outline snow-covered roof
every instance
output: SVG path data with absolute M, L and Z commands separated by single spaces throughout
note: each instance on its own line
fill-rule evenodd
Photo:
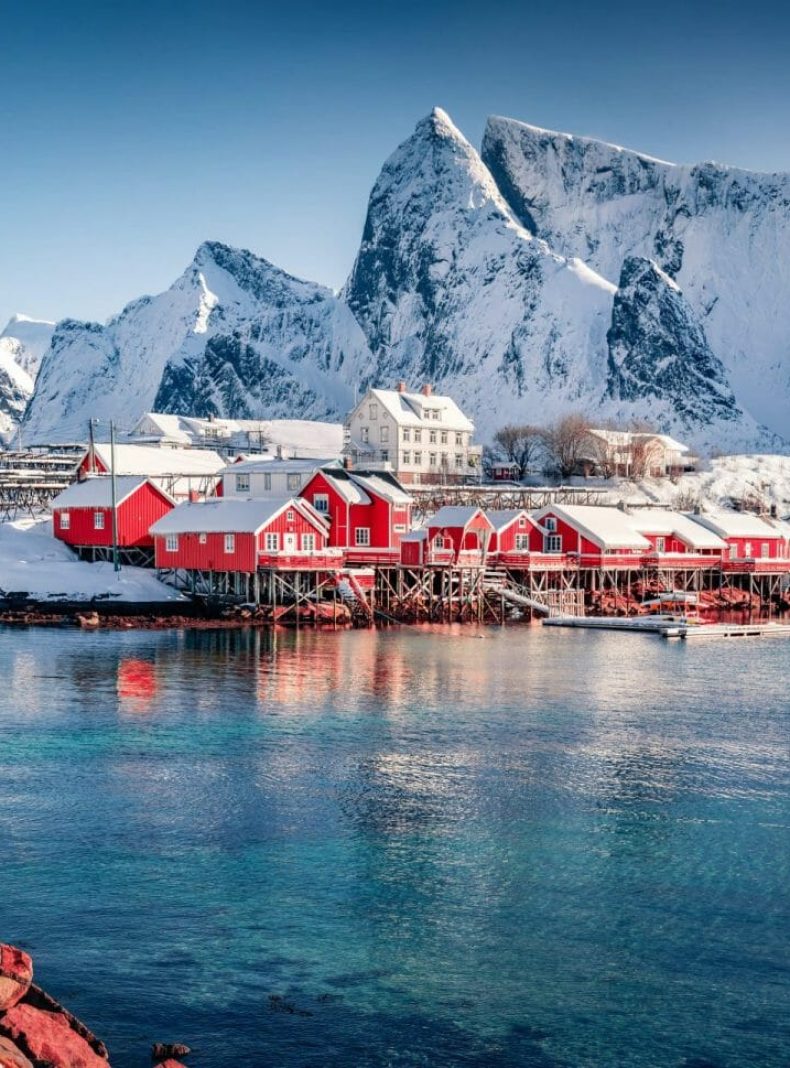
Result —
M 640 534 L 647 534 L 675 536 L 694 549 L 726 549 L 726 543 L 712 530 L 692 521 L 688 516 L 668 509 L 654 508 L 638 508 L 629 513 L 634 527 Z
M 329 459 L 320 460 L 304 459 L 279 460 L 271 456 L 259 456 L 231 464 L 222 474 L 226 475 L 261 472 L 270 473 L 311 473 L 319 468 L 326 466 L 339 465 L 337 460 Z
M 364 491 L 372 493 L 387 500 L 396 505 L 409 505 L 413 499 L 403 488 L 395 477 L 385 472 L 378 472 L 356 471 L 350 470 L 348 474 L 349 478 Z
M 291 451 L 298 455 L 336 458 L 341 454 L 343 442 L 343 428 L 341 424 L 309 420 L 287 419 L 283 420 L 210 418 L 147 412 L 137 423 L 131 434 L 145 436 L 154 430 L 167 440 L 185 443 L 210 441 L 214 438 L 225 445 L 233 439 L 244 439 L 247 443 L 268 447 L 274 446 Z
M 493 526 L 495 531 L 499 533 L 503 531 L 519 518 L 524 516 L 532 526 L 531 518 L 525 509 L 498 509 L 494 510 L 487 510 L 486 514 Z
M 216 451 L 211 450 L 182 448 L 161 448 L 156 446 L 121 443 L 115 445 L 115 469 L 117 475 L 139 475 L 153 477 L 159 477 L 171 475 L 185 475 L 198 476 L 216 474 L 223 470 L 228 464 Z M 100 443 L 95 446 L 96 454 L 107 469 L 111 467 L 111 453 L 110 444 Z
M 158 535 L 189 533 L 256 533 L 277 515 L 287 508 L 295 509 L 314 523 L 324 524 L 313 510 L 305 508 L 297 498 L 259 499 L 216 498 L 201 502 L 186 502 L 178 506 L 151 526 L 151 533 Z
M 408 541 L 409 542 L 413 542 L 424 541 L 427 537 L 428 533 L 426 529 L 422 528 L 410 532 L 402 536 L 401 543 Z
M 59 494 L 51 503 L 52 509 L 75 508 L 108 508 L 112 506 L 112 479 L 108 476 L 90 477 L 84 481 L 72 484 Z M 149 480 L 140 476 L 118 476 L 116 480 L 116 505 L 119 505 Z M 172 499 L 157 487 L 157 491 L 169 500 Z
M 585 505 L 551 505 L 541 509 L 534 518 L 541 524 L 547 515 L 554 515 L 578 529 L 584 536 L 604 550 L 623 548 L 650 549 L 650 542 L 633 527 L 633 516 L 616 507 Z
M 750 513 L 723 511 L 724 510 L 690 515 L 693 521 L 713 531 L 723 538 L 733 537 L 760 538 L 775 538 L 783 536 L 764 519 Z
M 689 447 L 666 434 L 650 432 L 639 432 L 616 430 L 608 428 L 589 428 L 588 433 L 606 442 L 611 445 L 626 448 L 636 441 L 656 441 L 667 451 L 685 453 L 689 452 Z
M 342 468 L 327 470 L 322 468 L 321 473 L 325 479 L 348 504 L 371 504 L 371 499 L 358 484 L 349 477 L 349 472 Z
M 436 513 L 425 521 L 425 525 L 428 529 L 435 528 L 450 528 L 465 527 L 482 509 L 472 506 L 444 506 Z
M 377 399 L 400 426 L 421 426 L 426 422 L 432 425 L 434 421 L 425 419 L 424 411 L 439 409 L 441 413 L 440 424 L 443 429 L 474 431 L 474 425 L 463 413 L 452 398 L 444 395 L 401 392 L 397 390 L 371 389 L 370 394 Z

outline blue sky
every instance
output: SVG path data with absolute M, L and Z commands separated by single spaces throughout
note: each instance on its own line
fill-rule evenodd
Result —
M 492 0 L 482 3 L 291 3 L 115 2 L 0 0 L 0 322 L 16 311 L 48 318 L 106 318 L 134 297 L 166 288 L 187 265 L 201 240 L 216 239 L 250 248 L 293 273 L 339 288 L 352 262 L 362 229 L 367 196 L 384 159 L 434 104 L 444 107 L 470 140 L 478 146 L 487 114 L 504 114 L 547 127 L 600 137 L 682 162 L 710 159 L 763 170 L 790 170 L 790 12 L 777 3 L 526 3 Z

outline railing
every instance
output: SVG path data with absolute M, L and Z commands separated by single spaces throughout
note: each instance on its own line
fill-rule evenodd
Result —
M 327 549 L 322 551 L 290 552 L 276 551 L 268 552 L 264 551 L 258 553 L 258 567 L 263 569 L 286 570 L 307 570 L 336 569 L 344 564 L 344 552 L 340 549 Z
M 782 557 L 731 557 L 721 562 L 722 571 L 745 573 L 777 573 L 790 572 L 790 558 Z

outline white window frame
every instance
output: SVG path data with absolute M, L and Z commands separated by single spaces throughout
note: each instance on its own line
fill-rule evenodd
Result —
M 405 524 L 401 523 L 396 523 L 393 528 L 396 533 L 405 533 L 407 528 Z
M 179 545 L 179 538 L 178 534 L 166 534 L 165 541 L 165 551 L 169 553 L 174 553 L 178 551 Z
M 437 444 L 437 432 L 434 430 L 430 430 L 429 435 L 429 444 Z
M 556 531 L 557 527 L 557 521 L 555 517 L 546 517 L 544 524 L 546 530 L 550 532 Z
M 329 493 L 315 493 L 313 496 L 313 506 L 316 511 L 323 515 L 329 515 Z
M 371 404 L 369 407 L 369 419 L 372 421 L 377 420 L 378 412 L 377 405 Z
M 361 427 L 360 430 L 361 444 L 369 444 L 369 427 Z
M 414 442 L 421 445 L 422 439 L 421 435 L 422 433 L 421 429 L 415 429 L 414 434 Z
M 371 531 L 369 527 L 357 527 L 355 530 L 355 546 L 360 547 L 369 547 L 371 543 L 370 539 Z
M 226 533 L 224 536 L 224 554 L 231 554 L 235 553 L 236 546 L 234 533 Z
M 661 553 L 666 553 L 666 538 L 663 536 L 656 536 L 656 552 Z
M 440 443 L 444 445 L 448 444 L 448 432 L 444 430 L 440 434 Z
M 249 473 L 240 473 L 235 475 L 235 488 L 237 493 L 249 493 L 250 489 L 250 477 Z
M 93 526 L 94 530 L 105 530 L 105 513 L 101 509 L 93 512 Z
M 402 438 L 403 442 L 411 442 L 411 432 L 409 428 L 404 428 L 402 432 Z
M 207 545 L 207 532 L 200 532 L 198 536 L 198 541 L 200 545 Z
M 264 487 L 264 492 L 269 492 L 272 488 L 272 477 L 271 472 L 265 472 L 263 476 Z
M 429 467 L 437 467 L 437 452 L 429 452 Z
M 279 533 L 275 532 L 266 532 L 265 537 L 265 550 L 268 552 L 279 552 Z
M 544 553 L 549 554 L 560 554 L 562 551 L 562 537 L 557 534 L 544 535 Z
M 402 461 L 404 465 L 411 465 L 411 452 L 407 450 L 402 453 Z
M 288 509 L 286 513 L 286 522 L 294 522 L 294 513 L 293 509 Z
M 420 466 L 422 465 L 422 454 L 421 450 L 416 450 L 414 453 L 414 464 Z
M 301 536 L 301 548 L 303 552 L 314 552 L 316 548 L 316 537 L 315 533 L 303 533 Z
M 515 536 L 515 549 L 518 551 L 524 551 L 529 549 L 529 534 L 525 533 L 517 533 Z
M 770 557 L 770 546 L 769 542 L 765 541 L 761 543 L 760 554 L 761 558 L 765 559 Z
M 59 526 L 61 530 L 70 530 L 70 513 L 67 511 L 61 511 L 59 514 Z
M 301 487 L 301 476 L 297 473 L 289 473 L 287 476 L 287 489 L 289 493 L 298 492 Z
M 389 426 L 385 425 L 380 425 L 380 443 L 389 443 Z

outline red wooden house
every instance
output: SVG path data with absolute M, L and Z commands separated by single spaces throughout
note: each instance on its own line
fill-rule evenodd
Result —
M 446 506 L 426 521 L 424 533 L 418 530 L 404 540 L 401 547 L 401 563 L 410 566 L 427 566 L 458 565 L 477 566 L 485 562 L 493 537 L 493 525 L 481 508 L 458 506 Z
M 299 492 L 329 523 L 329 545 L 344 550 L 348 563 L 363 565 L 398 563 L 401 541 L 410 528 L 412 498 L 389 472 L 345 469 L 332 467 L 318 470 Z
M 619 569 L 639 568 L 644 555 L 652 550 L 651 542 L 635 529 L 630 515 L 616 507 L 581 505 L 561 505 L 552 504 L 536 512 L 534 519 L 539 529 L 537 536 L 542 540 L 541 553 L 584 567 L 603 567 Z
M 343 553 L 328 546 L 328 527 L 326 521 L 301 499 L 245 499 L 215 498 L 207 501 L 181 504 L 153 526 L 156 568 L 188 571 L 254 574 L 258 569 L 305 570 L 336 568 L 342 565 Z
M 645 562 L 665 567 L 677 566 L 683 568 L 709 568 L 718 566 L 727 552 L 727 543 L 709 528 L 695 522 L 686 515 L 668 509 L 652 508 L 636 508 L 628 514 L 634 529 L 650 541 L 651 551 L 646 554 Z
M 80 555 L 95 559 L 107 557 L 113 543 L 112 500 L 112 480 L 108 477 L 95 477 L 71 485 L 52 501 L 54 536 L 78 550 Z M 150 532 L 151 525 L 174 509 L 174 501 L 148 478 L 127 476 L 116 478 L 117 545 L 129 562 L 144 563 L 151 562 L 139 553 L 153 548 L 153 539 Z
M 531 551 L 542 552 L 542 532 L 536 523 L 525 509 L 511 509 L 509 510 L 488 510 L 486 514 L 493 527 L 493 533 L 489 548 L 489 555 L 504 566 L 526 566 Z
M 762 571 L 781 571 L 790 570 L 790 562 L 787 558 L 787 544 L 781 527 L 753 514 L 721 511 L 694 515 L 690 517 L 694 522 L 714 533 L 726 543 L 727 548 L 724 554 L 723 567 L 727 570 Z

